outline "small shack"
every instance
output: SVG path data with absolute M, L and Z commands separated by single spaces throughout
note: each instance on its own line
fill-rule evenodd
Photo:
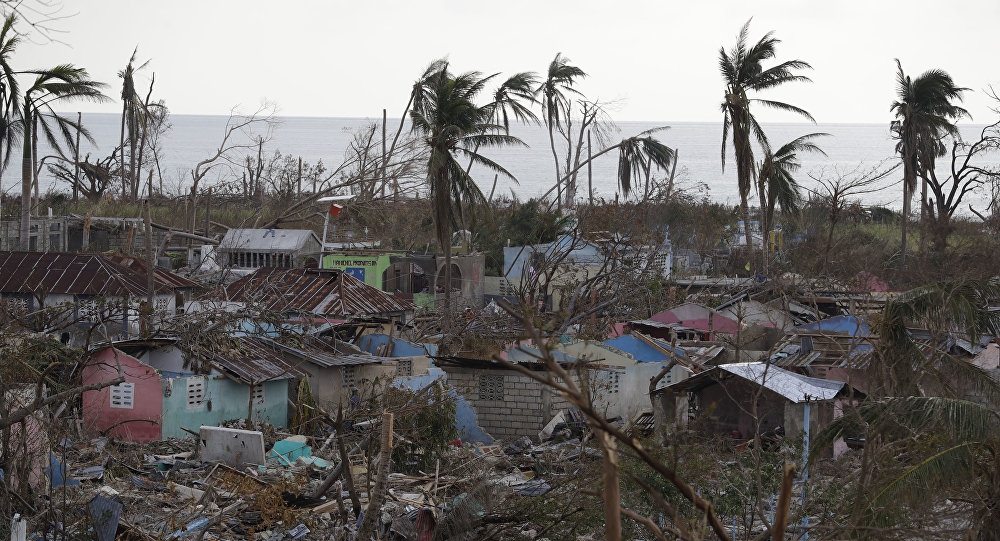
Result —
M 803 434 L 805 426 L 805 412 L 809 410 L 810 430 L 814 433 L 841 415 L 846 402 L 863 396 L 844 382 L 809 377 L 761 362 L 719 365 L 654 392 L 658 424 L 690 427 L 710 435 L 716 435 L 744 440 L 782 428 L 786 437 L 798 438 Z M 839 454 L 845 447 L 839 447 L 834 451 Z

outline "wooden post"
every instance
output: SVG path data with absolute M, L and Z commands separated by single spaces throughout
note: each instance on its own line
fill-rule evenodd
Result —
M 363 517 L 361 526 L 358 532 L 357 539 L 369 539 L 374 530 L 380 509 L 385 499 L 386 481 L 390 470 L 393 426 L 393 413 L 385 412 L 382 416 L 381 447 L 379 457 L 378 473 L 373 488 L 369 492 L 369 503 Z
M 212 188 L 208 187 L 206 195 L 206 207 L 205 216 L 204 237 L 210 237 L 209 228 L 210 230 L 210 214 L 211 202 Z
M 145 312 L 145 320 L 143 324 L 146 336 L 152 333 L 152 317 L 155 305 L 155 256 L 153 252 L 152 232 L 151 203 L 150 198 L 148 195 L 144 202 L 145 209 L 145 226 L 144 230 L 147 273 L 147 304 Z M 152 170 L 150 170 L 150 184 L 152 177 Z
M 387 110 L 383 107 L 382 138 L 381 144 L 382 146 L 382 155 L 380 171 L 379 175 L 381 180 L 383 195 L 384 196 L 385 185 L 386 181 L 387 153 L 386 147 L 387 139 L 386 133 L 387 115 Z M 393 199 L 395 203 L 399 191 L 394 189 Z

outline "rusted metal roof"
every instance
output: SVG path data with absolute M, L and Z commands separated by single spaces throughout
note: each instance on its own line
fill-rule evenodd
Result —
M 126 258 L 101 254 L 77 254 L 73 253 L 0 251 L 0 293 L 62 294 L 114 296 L 118 297 L 147 295 L 145 266 L 133 258 Z M 160 294 L 191 286 L 189 281 L 160 269 L 155 275 L 155 292 Z M 141 270 L 136 270 L 137 264 Z
M 412 303 L 381 291 L 346 273 L 336 270 L 327 270 L 292 268 L 262 268 L 229 285 L 226 290 L 229 301 L 259 304 L 264 309 L 283 313 L 296 312 L 306 312 L 328 317 L 366 316 L 407 312 L 415 308 Z
M 372 364 L 395 363 L 395 358 L 381 357 L 358 351 L 354 352 L 344 353 L 331 344 L 326 344 L 321 340 L 308 337 L 301 348 L 286 345 L 270 339 L 262 338 L 263 342 L 294 357 L 318 366 L 326 368 L 338 366 L 368 365 Z
M 158 267 L 154 267 L 154 280 L 158 283 L 176 289 L 192 289 L 200 287 L 200 284 L 172 272 Z M 128 256 L 111 254 L 104 256 L 109 258 L 119 264 L 129 268 L 145 277 L 147 265 L 145 261 L 139 258 Z
M 304 371 L 286 360 L 277 349 L 260 339 L 248 337 L 233 337 L 231 347 L 223 347 L 220 343 L 211 348 L 199 348 L 196 352 L 178 342 L 178 347 L 192 355 L 201 357 L 210 362 L 212 366 L 237 380 L 247 384 L 258 384 L 263 382 L 306 377 L 307 375 Z

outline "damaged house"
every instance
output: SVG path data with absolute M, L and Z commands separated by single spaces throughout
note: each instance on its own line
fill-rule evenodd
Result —
M 0 252 L 0 294 L 4 307 L 4 316 L 19 320 L 28 325 L 41 325 L 42 329 L 59 328 L 61 341 L 79 347 L 91 340 L 122 339 L 138 335 L 140 331 L 139 307 L 148 297 L 148 277 L 145 262 L 136 258 L 119 255 L 27 252 Z M 154 299 L 152 325 L 158 320 L 175 315 L 196 288 L 197 284 L 163 269 L 155 268 L 153 277 Z M 46 322 L 38 318 L 41 309 L 47 309 Z
M 808 430 L 816 432 L 841 415 L 845 406 L 863 397 L 862 393 L 843 382 L 805 376 L 763 362 L 725 364 L 713 367 L 699 374 L 657 390 L 653 394 L 656 407 L 655 413 L 660 424 L 694 428 L 706 434 L 746 441 L 758 435 L 775 433 L 780 428 L 785 437 L 800 438 L 806 429 L 806 418 L 809 423 Z M 847 447 L 839 444 L 834 452 L 839 455 Z
M 289 397 L 298 379 L 307 375 L 266 342 L 248 337 L 228 337 L 222 341 L 214 341 L 211 346 L 187 343 L 172 339 L 137 340 L 121 342 L 99 349 L 82 372 L 82 384 L 87 385 L 116 379 L 120 369 L 126 382 L 99 390 L 84 392 L 82 399 L 83 422 L 86 426 L 127 441 L 143 442 L 186 437 L 186 429 L 195 430 L 201 425 L 216 426 L 227 420 L 244 419 L 267 422 L 276 426 L 286 426 L 289 416 Z
M 281 314 L 290 319 L 303 318 L 320 321 L 343 321 L 351 319 L 375 318 L 404 323 L 411 319 L 415 308 L 413 304 L 377 289 L 343 271 L 331 270 L 268 267 L 260 269 L 228 285 L 225 291 L 227 302 L 253 304 L 264 310 Z
M 269 229 L 229 229 L 216 249 L 216 260 L 221 267 L 227 267 L 241 275 L 246 274 L 263 267 L 289 268 L 315 268 L 319 266 L 321 251 L 321 244 L 315 233 L 310 230 Z

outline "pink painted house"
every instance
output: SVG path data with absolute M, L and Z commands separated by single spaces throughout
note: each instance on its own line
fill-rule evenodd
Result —
M 120 342 L 93 352 L 91 360 L 81 373 L 82 383 L 87 385 L 116 379 L 120 368 L 126 382 L 99 390 L 84 392 L 82 399 L 83 420 L 87 427 L 123 440 L 141 443 L 173 437 L 186 437 L 186 429 L 197 429 L 200 425 L 215 426 L 228 420 L 251 418 L 280 427 L 286 426 L 289 414 L 288 397 L 300 377 L 307 377 L 307 373 L 284 359 L 278 348 L 250 337 L 233 337 L 230 347 L 214 351 L 195 351 L 174 339 L 164 338 Z M 208 367 L 205 373 L 194 371 L 196 366 Z
M 162 439 L 163 394 L 161 377 L 157 370 L 143 363 L 137 359 L 113 347 L 109 347 L 95 353 L 90 363 L 82 371 L 82 384 L 87 385 L 116 378 L 120 365 L 126 381 L 121 384 L 94 391 L 88 391 L 83 394 L 82 403 L 83 419 L 86 427 L 104 432 L 110 428 L 109 436 L 128 441 L 143 443 Z

